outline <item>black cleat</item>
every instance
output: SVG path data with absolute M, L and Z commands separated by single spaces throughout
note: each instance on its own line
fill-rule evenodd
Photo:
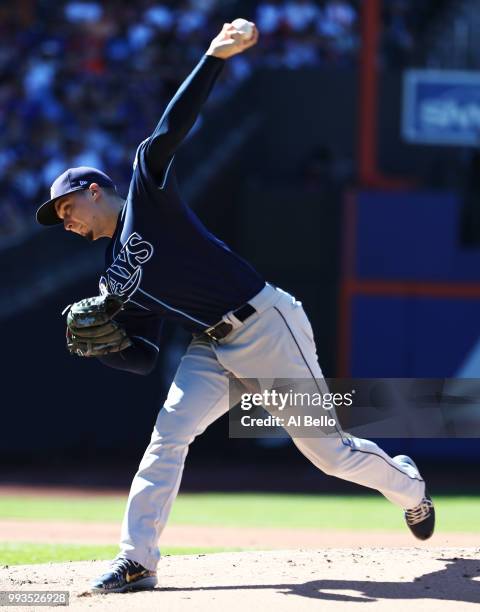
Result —
M 405 510 L 404 514 L 407 525 L 412 533 L 417 539 L 424 540 L 428 539 L 433 535 L 435 524 L 435 511 L 433 502 L 428 492 L 425 487 L 424 496 L 420 503 L 413 508 Z M 407 456 L 403 455 L 393 458 L 398 462 L 403 463 L 407 463 L 413 467 L 419 472 L 417 467 L 413 460 Z
M 435 512 L 432 500 L 426 489 L 425 491 L 425 495 L 420 504 L 413 508 L 405 510 L 405 519 L 410 530 L 417 539 L 423 540 L 427 540 L 433 535 L 435 524 Z
M 110 571 L 104 574 L 94 581 L 91 586 L 91 591 L 107 593 L 111 592 L 115 593 L 119 593 L 131 590 L 142 590 L 153 589 L 157 583 L 157 575 L 155 571 L 148 570 L 138 563 L 120 556 L 112 562 Z

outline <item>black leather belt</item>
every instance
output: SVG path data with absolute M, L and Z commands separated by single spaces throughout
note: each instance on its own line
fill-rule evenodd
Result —
M 203 334 L 207 335 L 211 340 L 217 341 L 226 337 L 233 329 L 233 325 L 224 321 L 222 321 L 204 330 Z M 240 321 L 243 322 L 256 312 L 255 308 L 248 303 L 247 303 L 231 313 Z

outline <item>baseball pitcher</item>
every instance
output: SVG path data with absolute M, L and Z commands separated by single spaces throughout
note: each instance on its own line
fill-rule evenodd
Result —
M 174 320 L 192 332 L 192 340 L 179 366 L 165 403 L 158 415 L 150 441 L 132 483 L 121 531 L 120 551 L 108 572 L 94 581 L 92 589 L 103 593 L 152 588 L 157 584 L 158 543 L 180 485 L 185 459 L 191 441 L 228 410 L 229 377 L 264 379 L 323 379 L 311 326 L 299 300 L 270 284 L 249 264 L 209 231 L 180 196 L 175 175 L 175 153 L 194 123 L 227 59 L 256 45 L 259 33 L 251 22 L 244 32 L 227 22 L 171 101 L 153 132 L 137 148 L 127 199 L 120 198 L 110 177 L 94 167 L 69 168 L 52 183 L 51 198 L 37 210 L 37 222 L 47 226 L 63 224 L 65 230 L 79 234 L 90 241 L 108 237 L 104 271 L 99 281 L 99 295 L 73 304 L 67 312 L 67 347 L 72 354 L 96 358 L 107 366 L 144 375 L 152 371 L 158 357 L 162 320 Z M 403 511 L 408 527 L 418 539 L 429 539 L 434 529 L 434 507 L 415 463 L 407 456 L 390 457 L 372 441 L 357 438 L 338 430 L 338 435 L 323 437 L 295 437 L 295 430 L 287 430 L 299 450 L 321 471 L 377 490 Z

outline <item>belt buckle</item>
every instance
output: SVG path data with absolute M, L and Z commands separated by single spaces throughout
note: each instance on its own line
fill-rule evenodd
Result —
M 203 331 L 205 332 L 202 332 L 215 342 L 218 342 L 219 339 L 214 335 L 214 330 L 215 332 L 216 325 L 214 325 Z
M 230 334 L 233 329 L 233 325 L 223 320 L 218 323 L 206 329 L 204 332 L 207 336 L 213 340 L 218 343 L 222 339 L 226 338 Z M 217 335 L 217 328 L 221 335 Z

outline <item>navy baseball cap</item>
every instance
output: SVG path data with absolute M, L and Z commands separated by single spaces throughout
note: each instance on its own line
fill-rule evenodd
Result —
M 62 223 L 55 210 L 55 202 L 60 198 L 68 194 L 76 191 L 88 189 L 91 183 L 96 183 L 100 186 L 106 188 L 116 189 L 115 185 L 110 177 L 102 171 L 91 167 L 82 166 L 68 169 L 55 179 L 51 187 L 50 192 L 51 199 L 40 206 L 36 212 L 36 220 L 40 225 L 50 226 Z

